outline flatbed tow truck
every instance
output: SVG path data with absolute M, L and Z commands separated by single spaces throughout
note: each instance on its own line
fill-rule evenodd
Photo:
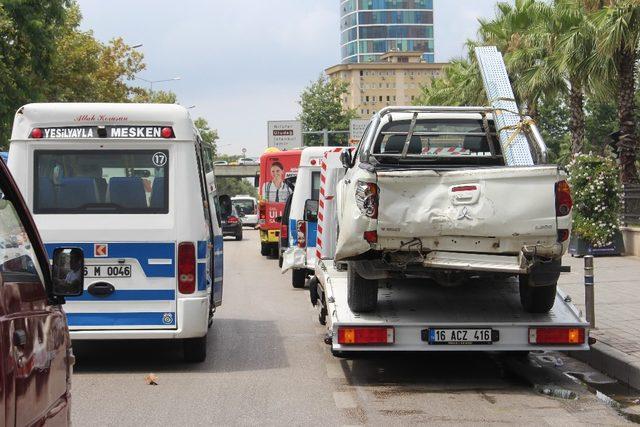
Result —
M 402 286 L 394 286 L 394 280 L 380 282 L 377 310 L 370 313 L 354 313 L 347 304 L 347 269 L 345 263 L 334 261 L 336 238 L 336 185 L 344 174 L 340 160 L 340 152 L 326 152 L 322 162 L 320 199 L 318 217 L 317 263 L 314 276 L 309 280 L 311 303 L 319 309 L 319 322 L 327 328 L 325 343 L 329 344 L 334 355 L 339 357 L 352 356 L 358 353 L 400 351 L 412 352 L 431 351 L 485 351 L 512 352 L 582 350 L 589 350 L 589 324 L 571 302 L 571 298 L 558 288 L 553 307 L 548 313 L 528 313 L 521 308 L 517 284 L 508 279 L 502 281 L 478 280 L 466 286 L 443 288 L 434 284 L 425 284 L 423 280 L 402 279 Z

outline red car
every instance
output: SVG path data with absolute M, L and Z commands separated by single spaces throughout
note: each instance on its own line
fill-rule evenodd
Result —
M 70 421 L 70 382 L 74 359 L 65 314 L 62 309 L 65 296 L 76 296 L 82 294 L 83 284 L 84 256 L 81 250 L 76 248 L 57 248 L 54 252 L 52 269 L 34 222 L 20 193 L 4 162 L 0 161 L 0 392 L 0 425 L 12 426 L 39 425 L 68 425 Z

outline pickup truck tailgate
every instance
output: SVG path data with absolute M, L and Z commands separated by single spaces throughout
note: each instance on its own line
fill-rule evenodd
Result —
M 536 166 L 532 167 L 513 167 L 479 168 L 450 171 L 418 170 L 377 171 L 377 184 L 379 188 L 379 207 L 377 231 L 380 237 L 411 239 L 417 237 L 423 238 L 443 236 L 504 237 L 526 236 L 531 237 L 556 236 L 555 184 L 560 178 L 560 170 L 555 166 Z

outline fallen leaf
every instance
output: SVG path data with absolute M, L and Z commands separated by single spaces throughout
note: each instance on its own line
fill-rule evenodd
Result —
M 158 385 L 158 379 L 157 375 L 151 373 L 145 376 L 145 382 L 149 385 Z

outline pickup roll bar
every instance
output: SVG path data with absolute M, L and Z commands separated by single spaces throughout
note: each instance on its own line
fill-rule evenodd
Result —
M 491 107 L 473 106 L 400 106 L 392 106 L 383 108 L 378 112 L 379 116 L 383 117 L 388 114 L 393 113 L 450 113 L 454 112 L 467 113 L 492 113 L 493 111 Z

